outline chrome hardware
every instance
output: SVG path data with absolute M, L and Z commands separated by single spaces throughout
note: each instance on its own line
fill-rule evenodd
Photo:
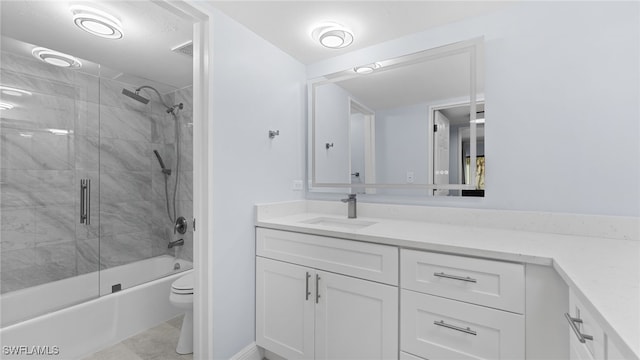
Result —
M 463 277 L 454 275 L 450 275 L 443 272 L 439 272 L 441 273 L 435 273 L 433 274 L 434 276 L 439 277 L 457 280 L 474 283 L 477 283 L 477 280 L 469 277 Z
M 328 143 L 328 141 L 325 145 L 326 149 L 328 150 L 330 148 L 334 146 L 334 144 L 332 143 Z
M 348 194 L 348 198 L 344 199 L 341 199 L 342 202 L 347 203 L 348 203 L 348 218 L 355 218 L 357 217 L 357 213 L 356 204 L 357 206 L 356 194 Z
M 170 249 L 176 246 L 183 246 L 184 244 L 184 239 L 177 239 L 179 240 L 171 241 L 169 242 L 168 247 Z
M 174 233 L 185 234 L 187 230 L 188 226 L 188 221 L 182 216 L 177 219 L 175 224 L 174 227 Z
M 564 313 L 565 317 L 569 323 L 570 326 L 576 335 L 578 339 L 581 343 L 585 343 L 587 339 L 588 340 L 593 341 L 593 336 L 581 333 L 580 329 L 579 329 L 577 324 L 582 324 L 583 320 L 579 318 L 575 318 L 570 315 L 569 313 Z
M 80 224 L 90 225 L 90 179 L 81 179 L 80 182 Z
M 319 286 L 320 277 L 317 273 L 316 275 L 316 304 L 320 303 L 319 302 L 320 295 Z
M 269 138 L 272 139 L 279 135 L 279 130 L 269 130 Z
M 309 290 L 309 280 L 311 276 L 312 275 L 308 272 L 306 272 L 306 300 L 308 300 L 311 293 Z
M 352 176 L 359 178 L 360 177 L 360 173 L 358 172 L 354 172 L 356 173 L 351 173 L 351 177 Z
M 192 222 L 192 226 L 194 233 L 196 230 L 196 219 L 194 218 Z
M 453 325 L 445 323 L 444 320 L 440 320 L 442 321 L 434 321 L 434 325 L 435 325 L 439 326 L 458 331 L 472 335 L 476 336 L 477 332 L 473 330 L 472 331 L 469 327 L 465 328 L 460 327 Z

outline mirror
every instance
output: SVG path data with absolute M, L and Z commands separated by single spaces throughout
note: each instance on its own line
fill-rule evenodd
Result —
M 482 39 L 474 39 L 349 69 L 313 80 L 309 84 L 310 155 L 309 164 L 310 191 L 367 193 L 365 194 L 409 194 L 443 196 L 484 196 L 484 121 L 484 102 L 478 96 L 483 90 L 481 55 Z

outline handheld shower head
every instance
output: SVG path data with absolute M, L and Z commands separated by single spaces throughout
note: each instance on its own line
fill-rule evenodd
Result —
M 125 88 L 122 90 L 122 94 L 131 98 L 144 104 L 147 104 L 149 101 L 149 99 L 145 98 L 140 95 L 139 94 L 139 90 L 137 90 L 134 92 L 131 91 Z
M 171 175 L 171 170 L 166 168 L 162 158 L 157 150 L 153 150 L 154 154 L 155 154 L 160 165 L 162 169 L 162 172 L 167 175 Z

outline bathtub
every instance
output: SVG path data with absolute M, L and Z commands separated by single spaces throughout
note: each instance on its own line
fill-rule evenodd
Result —
M 0 358 L 5 359 L 78 359 L 102 348 L 127 338 L 134 334 L 178 315 L 182 312 L 169 303 L 170 284 L 184 274 L 182 270 L 191 268 L 191 263 L 168 256 L 160 256 L 129 264 L 75 277 L 5 294 L 0 299 L 3 324 L 11 324 L 0 329 Z M 177 263 L 181 267 L 177 270 L 173 270 Z M 159 278 L 146 283 L 148 278 Z M 41 315 L 34 318 L 34 314 Z

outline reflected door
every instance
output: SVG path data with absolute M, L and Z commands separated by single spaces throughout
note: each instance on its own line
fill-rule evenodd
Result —
M 434 121 L 434 145 L 434 157 L 433 161 L 434 165 L 434 184 L 449 184 L 449 160 L 450 156 L 449 152 L 450 144 L 450 120 L 440 111 L 436 111 Z M 434 195 L 448 195 L 450 190 L 441 189 L 434 190 Z

